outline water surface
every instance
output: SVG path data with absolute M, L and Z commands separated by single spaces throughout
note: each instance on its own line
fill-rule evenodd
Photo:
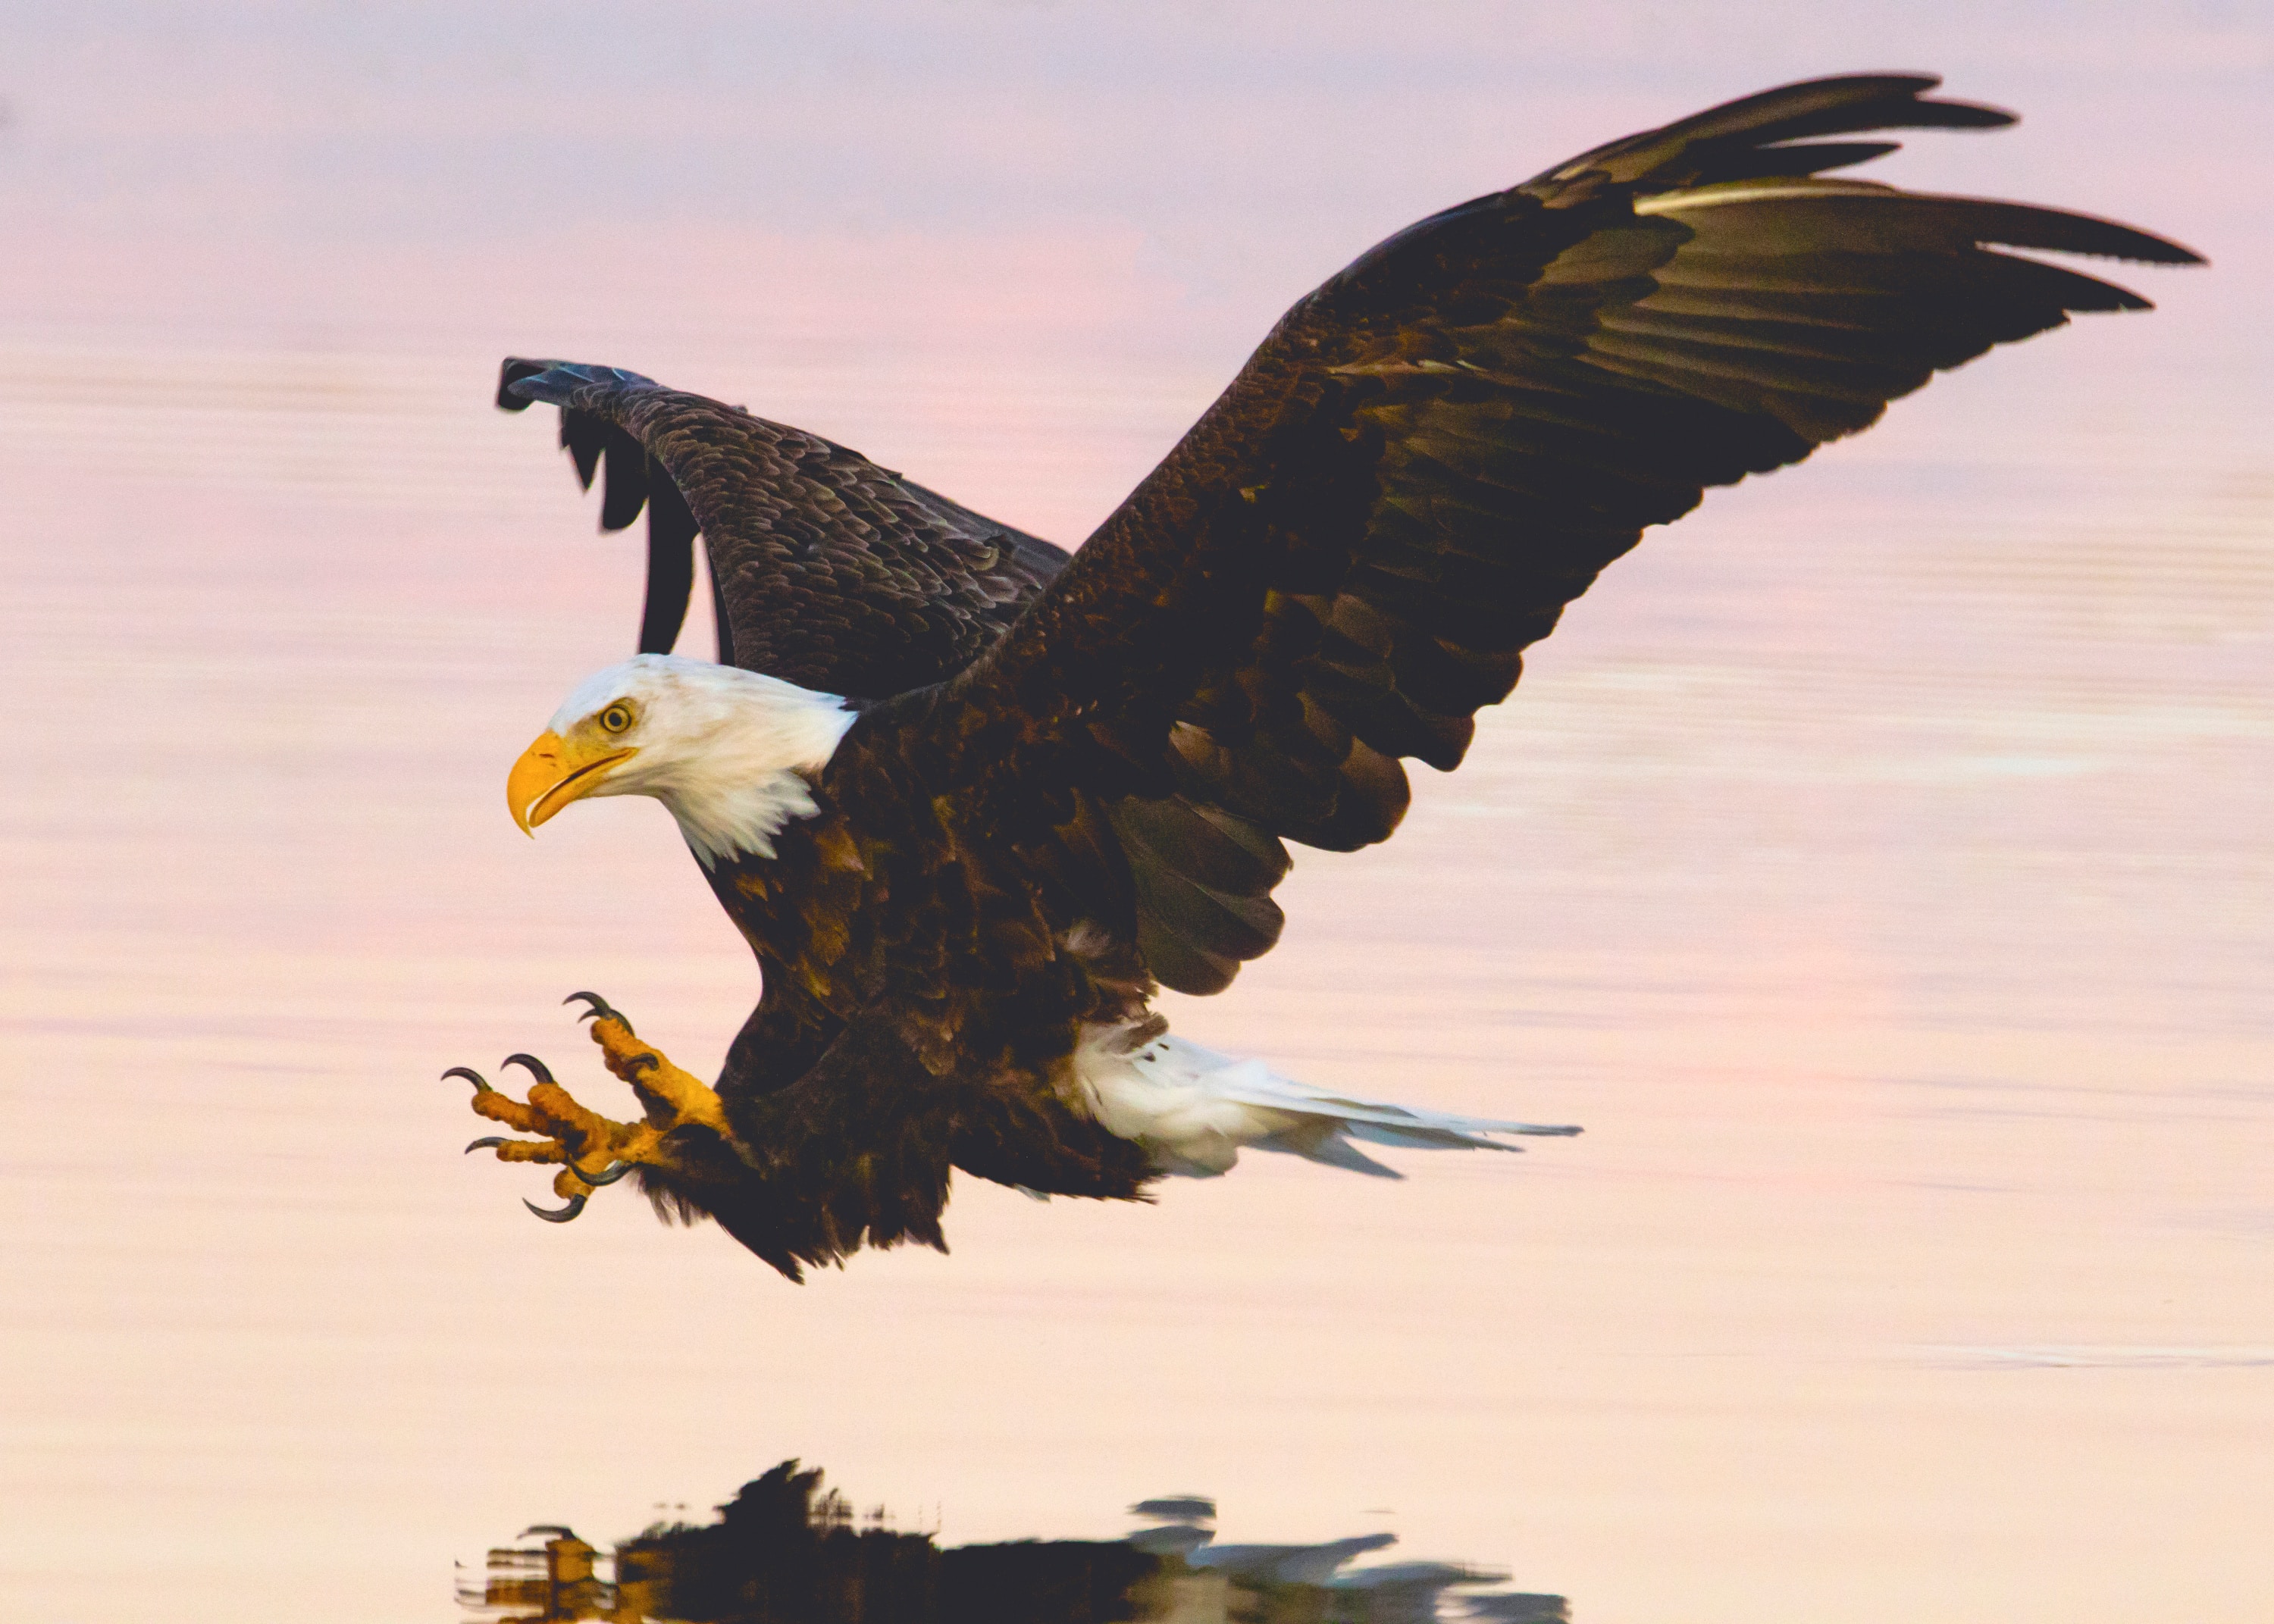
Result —
M 349 22 L 309 10 L 250 24 L 129 6 L 30 30 L 2 187 L 20 245 L 0 271 L 0 488 L 4 488 L 6 1260 L 10 1316 L 0 1578 L 16 1617 L 451 1617 L 451 1569 L 536 1519 L 613 1538 L 796 1454 L 958 1543 L 1120 1537 L 1133 1492 L 1206 1487 L 1231 1540 L 1304 1543 L 1395 1531 L 1401 1553 L 1504 1568 L 1593 1620 L 2257 1618 L 2274 1583 L 2273 1024 L 2269 1017 L 2274 562 L 2263 251 L 2235 179 L 2271 105 L 2265 30 L 2208 11 L 2168 22 L 1940 19 L 1949 49 L 1773 10 L 1711 41 L 1617 11 L 1595 40 L 1517 11 L 1454 7 L 1383 43 L 1383 11 L 1114 26 L 1052 11 L 880 11 L 838 26 L 695 13 L 640 31 L 593 10 Z M 1286 943 L 1221 999 L 1171 1001 L 1178 1028 L 1321 1084 L 1590 1129 L 1519 1157 L 1404 1155 L 1396 1185 L 1264 1157 L 1140 1210 L 958 1187 L 949 1256 L 877 1255 L 793 1289 L 715 1232 L 667 1233 L 622 1192 L 557 1230 L 522 1212 L 541 1177 L 456 1154 L 477 1127 L 442 1068 L 529 1048 L 601 1097 L 561 995 L 597 986 L 690 1068 L 714 1067 L 757 990 L 749 960 L 657 807 L 595 802 L 523 841 L 502 810 L 501 775 L 574 679 L 629 647 L 639 548 L 599 538 L 541 419 L 488 406 L 502 352 L 619 362 L 812 426 L 1005 519 L 1075 541 L 1189 423 L 1290 297 L 1387 228 L 1625 128 L 1784 77 L 1926 54 L 2033 118 L 2014 136 L 1923 145 L 1898 176 L 2090 207 L 2197 243 L 2219 269 L 2149 277 L 2156 316 L 2092 320 L 1942 381 L 1868 436 L 1657 532 L 1572 611 L 1457 776 L 1427 780 L 1389 846 L 1298 862 Z

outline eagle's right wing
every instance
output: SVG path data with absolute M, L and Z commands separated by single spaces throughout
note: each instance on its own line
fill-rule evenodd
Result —
M 587 489 L 604 465 L 603 530 L 626 529 L 645 506 L 650 515 L 648 589 L 639 650 L 667 652 L 677 635 L 693 586 L 692 544 L 699 530 L 705 543 L 714 590 L 721 661 L 828 692 L 870 701 L 944 680 L 994 643 L 1031 597 L 1063 567 L 1067 554 L 1048 542 L 983 516 L 822 438 L 614 368 L 513 357 L 503 363 L 497 404 L 514 411 L 542 400 L 561 408 L 561 440 Z
M 998 827 L 1020 828 L 1077 790 L 1142 808 L 1174 793 L 1224 827 L 1174 867 L 1193 882 L 1178 930 L 1213 962 L 1253 958 L 1276 936 L 1251 893 L 1285 838 L 1344 851 L 1387 838 L 1408 801 L 1404 757 L 1449 770 L 1463 759 L 1477 710 L 1510 694 L 1527 647 L 1648 527 L 1678 519 L 1711 487 L 1788 464 L 1876 421 L 1889 402 L 1991 348 L 2061 325 L 2071 312 L 2143 307 L 2124 289 L 2002 248 L 2042 249 L 2175 264 L 2196 258 L 2180 246 L 2106 221 L 2019 204 L 1916 194 L 1824 173 L 1883 154 L 1891 143 L 1812 139 L 1908 127 L 1994 127 L 2012 121 L 1996 109 L 1926 98 L 1932 78 L 1876 74 L 1789 85 L 1598 148 L 1522 184 L 1431 215 L 1372 250 L 1290 311 L 1209 412 L 1096 533 L 999 644 L 953 682 L 928 726 L 969 740 L 960 771 Z

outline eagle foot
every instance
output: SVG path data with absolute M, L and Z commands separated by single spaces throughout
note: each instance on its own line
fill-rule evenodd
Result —
M 571 996 L 589 1000 L 592 1034 L 611 1071 L 631 1086 L 644 1109 L 644 1122 L 621 1123 L 588 1109 L 556 1082 L 544 1062 L 524 1053 L 509 1056 L 501 1064 L 523 1066 L 534 1079 L 525 1100 L 516 1101 L 492 1086 L 471 1067 L 453 1067 L 442 1075 L 464 1079 L 475 1086 L 471 1106 L 476 1114 L 535 1138 L 516 1139 L 494 1135 L 475 1139 L 465 1149 L 493 1149 L 499 1161 L 559 1164 L 553 1189 L 566 1205 L 549 1209 L 524 1201 L 533 1214 L 550 1222 L 565 1222 L 580 1214 L 592 1190 L 616 1182 L 639 1164 L 671 1169 L 677 1162 L 663 1139 L 679 1126 L 694 1123 L 727 1136 L 724 1114 L 715 1092 L 635 1036 L 629 1022 L 597 995 L 582 993 Z

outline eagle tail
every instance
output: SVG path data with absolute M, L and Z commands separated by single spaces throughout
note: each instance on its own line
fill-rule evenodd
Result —
M 1499 1136 L 1576 1135 L 1579 1128 L 1467 1116 L 1365 1099 L 1316 1087 L 1275 1073 L 1260 1062 L 1235 1058 L 1170 1034 L 1131 1049 L 1108 1031 L 1084 1046 L 1075 1057 L 1075 1077 L 1095 1116 L 1111 1132 L 1144 1145 L 1164 1173 L 1209 1177 L 1230 1169 L 1242 1147 L 1285 1153 L 1372 1177 L 1403 1177 L 1361 1150 L 1358 1142 L 1405 1148 L 1519 1150 Z

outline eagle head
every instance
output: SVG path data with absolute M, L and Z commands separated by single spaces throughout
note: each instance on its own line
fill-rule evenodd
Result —
M 575 799 L 641 793 L 660 800 L 674 815 L 689 845 L 708 868 L 738 854 L 773 855 L 772 838 L 789 819 L 815 814 L 811 785 L 856 717 L 842 699 L 764 675 L 677 656 L 644 654 L 596 673 L 579 684 L 513 767 L 508 779 L 508 810 L 528 834 Z

